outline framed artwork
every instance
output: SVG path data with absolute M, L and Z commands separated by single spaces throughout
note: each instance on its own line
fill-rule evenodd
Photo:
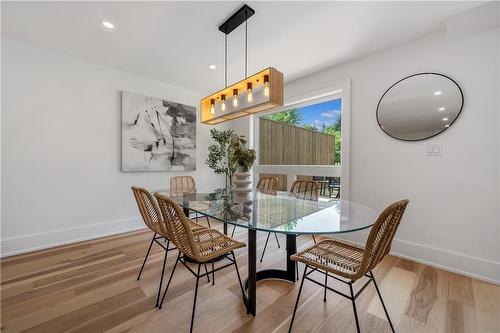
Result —
M 187 171 L 196 169 L 196 111 L 195 107 L 129 92 L 122 91 L 122 171 L 126 172 L 143 171 Z

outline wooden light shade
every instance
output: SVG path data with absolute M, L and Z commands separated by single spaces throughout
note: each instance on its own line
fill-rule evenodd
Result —
M 212 125 L 245 116 L 251 114 L 282 106 L 284 102 L 283 83 L 283 74 L 274 68 L 270 67 L 228 87 L 202 99 L 201 102 L 201 122 Z M 251 86 L 253 98 L 251 102 L 248 99 L 248 86 Z M 263 82 L 268 80 L 269 95 L 264 93 L 265 84 Z M 233 106 L 234 93 L 237 89 L 237 106 Z M 225 105 L 225 110 L 223 111 L 221 105 L 224 101 Z M 210 112 L 213 106 L 214 113 Z M 211 102 L 215 101 L 215 105 Z

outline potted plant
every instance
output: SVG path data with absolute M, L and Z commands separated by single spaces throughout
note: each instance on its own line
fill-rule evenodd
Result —
M 228 195 L 231 193 L 233 185 L 233 176 L 238 168 L 238 164 L 234 157 L 235 151 L 240 145 L 244 145 L 246 141 L 243 136 L 239 136 L 232 129 L 224 130 L 211 129 L 210 134 L 214 142 L 208 148 L 208 157 L 205 163 L 217 174 L 224 174 L 226 178 L 225 194 Z
M 252 191 L 251 180 L 251 173 L 249 172 L 256 158 L 256 153 L 254 149 L 250 149 L 245 146 L 246 141 L 237 141 L 239 142 L 234 142 L 235 146 L 231 157 L 234 164 L 238 166 L 238 170 L 234 175 L 236 179 L 234 182 L 235 186 L 234 190 L 235 196 L 235 202 L 240 203 L 251 203 L 248 197 Z
M 254 149 L 250 149 L 245 147 L 245 146 L 240 144 L 234 151 L 233 158 L 234 162 L 240 169 L 240 171 L 245 172 L 249 172 L 249 171 L 253 165 L 256 158 L 256 153 Z

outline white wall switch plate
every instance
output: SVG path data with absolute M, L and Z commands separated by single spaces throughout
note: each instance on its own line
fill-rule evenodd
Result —
M 442 154 L 442 145 L 440 144 L 429 144 L 427 147 L 427 151 L 426 155 L 429 156 L 441 156 Z

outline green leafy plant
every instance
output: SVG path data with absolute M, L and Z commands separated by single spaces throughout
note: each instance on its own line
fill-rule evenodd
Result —
M 252 149 L 246 148 L 244 144 L 238 144 L 238 145 L 234 151 L 233 158 L 234 163 L 236 163 L 244 172 L 248 172 L 253 165 L 256 158 L 256 153 L 254 149 Z
M 302 128 L 310 130 L 316 131 L 318 130 L 316 126 L 312 124 L 304 124 L 302 127 Z
M 231 129 L 221 131 L 216 129 L 211 129 L 210 134 L 214 142 L 208 148 L 208 157 L 205 163 L 217 174 L 225 174 L 226 178 L 226 188 L 229 180 L 229 188 L 232 188 L 232 178 L 238 167 L 238 163 L 234 157 L 235 152 L 242 144 L 243 146 L 247 143 L 243 136 L 239 136 Z
M 341 123 L 340 118 L 335 124 L 328 126 L 324 129 L 324 133 L 331 135 L 335 137 L 335 163 L 340 165 L 341 161 Z
M 298 125 L 301 121 L 303 117 L 301 111 L 297 109 L 290 109 L 292 110 L 284 111 L 265 116 L 264 117 L 264 118 L 292 125 Z

